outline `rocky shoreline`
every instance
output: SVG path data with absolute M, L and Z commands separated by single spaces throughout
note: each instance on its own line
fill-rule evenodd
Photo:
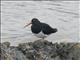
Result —
M 54 44 L 51 42 L 44 40 L 37 40 L 37 41 L 26 43 L 22 43 L 17 46 L 10 46 L 10 43 L 9 42 L 5 42 L 0 44 L 1 50 L 0 48 L 1 52 L 0 50 L 0 56 L 1 60 L 80 60 L 80 43 L 61 43 L 57 44 L 59 43 L 54 43 Z

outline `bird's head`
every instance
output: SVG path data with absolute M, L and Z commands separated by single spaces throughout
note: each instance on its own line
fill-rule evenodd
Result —
M 30 26 L 28 25 L 33 24 L 34 25 L 35 24 L 39 24 L 40 22 L 37 18 L 33 18 L 30 23 L 24 26 L 25 27 Z
M 31 21 L 32 24 L 37 24 L 41 22 L 37 19 L 37 18 L 33 18 Z

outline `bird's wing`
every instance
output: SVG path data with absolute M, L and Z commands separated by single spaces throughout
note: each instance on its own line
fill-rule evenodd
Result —
M 42 30 L 44 34 L 48 34 L 47 35 L 52 33 L 53 30 L 54 29 L 47 24 L 46 23 L 42 23 Z

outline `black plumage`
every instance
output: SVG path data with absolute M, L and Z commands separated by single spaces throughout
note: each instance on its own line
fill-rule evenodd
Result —
M 32 21 L 31 31 L 36 34 L 40 33 L 41 31 L 45 34 L 49 35 L 49 34 L 57 32 L 57 29 L 55 28 L 50 27 L 48 24 L 40 22 L 37 18 L 33 18 Z
M 46 36 L 47 38 L 47 35 L 49 35 L 53 33 L 56 33 L 57 31 L 57 29 L 56 28 L 52 28 L 52 27 L 45 23 L 40 22 L 37 18 L 34 18 L 30 21 L 32 22 L 25 26 L 25 27 L 31 24 L 32 24 L 31 29 L 32 33 L 36 35 L 34 36 L 40 37 L 38 38 L 43 38 L 43 40 Z

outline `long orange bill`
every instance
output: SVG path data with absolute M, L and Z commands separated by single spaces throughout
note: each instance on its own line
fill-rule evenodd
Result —
M 30 25 L 32 23 L 30 23 L 26 25 L 25 24 L 24 28 Z

